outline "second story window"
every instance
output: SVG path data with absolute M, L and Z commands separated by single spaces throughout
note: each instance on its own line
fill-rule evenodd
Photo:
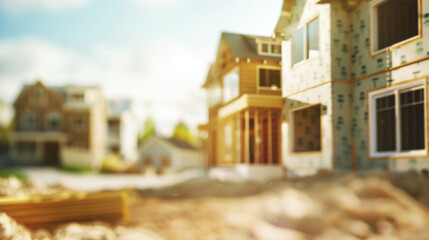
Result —
M 370 9 L 371 23 L 371 36 L 373 40 L 370 42 L 373 44 L 372 49 L 373 52 L 387 48 L 395 44 L 419 35 L 418 24 L 418 0 L 376 0 Z
M 84 100 L 84 93 L 74 93 L 70 94 L 70 96 L 71 100 L 81 102 L 85 101 Z
M 305 25 L 305 27 L 298 28 L 292 35 L 292 63 L 293 65 L 302 61 L 308 59 L 315 57 L 319 55 L 319 22 L 318 17 Z
M 38 126 L 38 118 L 36 113 L 32 112 L 24 112 L 22 115 L 21 124 L 21 128 L 25 130 L 37 130 Z
M 73 129 L 80 130 L 82 131 L 87 130 L 88 121 L 87 117 L 83 116 L 73 116 L 72 119 L 72 123 Z
M 259 44 L 259 54 L 263 55 L 276 56 L 280 56 L 281 54 L 281 43 L 277 42 L 262 42 L 260 43 Z
M 231 71 L 226 75 L 224 76 L 223 81 L 223 101 L 226 102 L 233 99 L 239 95 L 239 75 L 238 70 L 236 67 L 235 69 Z
M 51 112 L 50 114 L 49 112 L 46 118 L 46 128 L 49 130 L 58 130 L 60 129 L 61 121 L 61 117 L 59 113 L 55 112 Z
M 269 88 L 275 90 L 280 90 L 281 88 L 281 73 L 280 69 L 260 68 L 258 69 L 259 79 L 259 87 Z
M 216 105 L 221 102 L 222 96 L 222 90 L 219 84 L 215 84 L 215 85 L 210 87 L 208 90 L 208 102 L 209 106 L 213 106 Z

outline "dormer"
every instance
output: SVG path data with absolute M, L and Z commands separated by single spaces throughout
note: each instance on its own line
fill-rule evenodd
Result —
M 270 56 L 274 56 L 281 57 L 281 42 L 275 42 L 267 40 L 257 39 L 256 38 L 258 56 L 259 55 Z

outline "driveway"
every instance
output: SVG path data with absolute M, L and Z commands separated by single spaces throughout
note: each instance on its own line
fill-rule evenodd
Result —
M 41 168 L 22 168 L 22 170 L 26 172 L 30 180 L 47 185 L 60 184 L 69 188 L 77 190 L 88 191 L 111 190 L 115 190 L 127 188 L 135 188 L 140 189 L 157 188 L 172 185 L 186 181 L 190 179 L 197 178 L 205 176 L 205 171 L 202 169 L 194 169 L 168 175 L 154 176 L 146 176 L 142 174 L 111 174 L 89 173 L 69 173 L 57 170 L 58 169 L 46 167 Z

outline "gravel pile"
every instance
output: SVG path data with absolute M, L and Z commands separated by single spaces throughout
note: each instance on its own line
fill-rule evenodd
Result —
M 141 228 L 132 228 L 121 226 L 113 227 L 107 224 L 101 222 L 97 222 L 85 224 L 73 223 L 66 224 L 58 227 L 52 234 L 48 231 L 43 229 L 32 232 L 23 226 L 19 224 L 5 213 L 0 213 L 0 239 L 5 240 L 136 240 L 134 239 L 143 240 L 161 240 L 163 239 L 151 231 Z
M 391 240 L 402 239 L 417 240 L 429 239 L 429 213 L 428 209 L 401 190 L 395 187 L 385 179 L 378 177 L 357 178 L 350 175 L 336 181 L 304 187 L 300 189 L 294 188 L 285 188 L 274 194 L 270 194 L 261 199 L 261 210 L 256 214 L 233 213 L 226 216 L 230 227 L 224 239 L 235 239 L 274 240 L 278 239 L 299 240 L 330 240 L 335 239 L 356 240 L 360 239 L 375 240 L 387 239 Z
M 45 194 L 50 194 L 65 190 L 65 188 L 59 185 L 55 186 L 46 186 L 33 181 L 25 182 L 20 181 L 18 178 L 12 176 L 7 178 L 0 178 L 0 197 L 16 197 L 20 198 L 32 195 Z

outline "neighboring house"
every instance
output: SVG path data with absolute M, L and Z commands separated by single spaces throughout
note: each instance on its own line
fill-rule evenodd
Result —
M 132 162 L 137 160 L 137 150 L 138 128 L 138 122 L 136 117 L 133 111 L 132 102 L 129 100 L 114 100 L 108 102 L 108 117 L 107 122 L 108 126 L 108 130 L 107 151 L 119 154 L 124 161 L 128 162 Z
M 427 88 L 429 72 L 429 0 L 284 0 L 282 12 L 274 32 L 275 38 L 283 40 L 282 47 L 283 109 L 284 113 L 283 130 L 283 153 L 284 165 L 290 170 L 303 173 L 320 169 L 352 169 L 361 170 L 379 167 L 394 170 L 429 167 L 428 142 L 428 93 Z
M 32 85 L 25 86 L 14 103 L 15 113 L 15 129 L 11 136 L 12 160 L 17 164 L 42 165 L 63 165 L 73 167 L 87 167 L 98 168 L 104 154 L 106 121 L 105 102 L 98 87 L 69 86 L 50 88 L 38 81 Z
M 260 174 L 262 177 L 270 175 L 280 175 L 282 171 L 281 164 L 281 118 L 282 114 L 281 48 L 280 42 L 267 37 L 230 33 L 223 32 L 221 36 L 215 62 L 210 66 L 206 80 L 203 86 L 207 92 L 208 112 L 208 123 L 199 127 L 208 132 L 204 158 L 214 174 L 222 170 L 233 171 L 244 177 Z
M 139 163 L 142 168 L 149 167 L 154 167 L 159 173 L 172 172 L 176 172 L 185 169 L 203 167 L 201 152 L 195 147 L 181 140 L 169 138 L 169 139 L 154 136 L 143 143 L 139 150 Z

